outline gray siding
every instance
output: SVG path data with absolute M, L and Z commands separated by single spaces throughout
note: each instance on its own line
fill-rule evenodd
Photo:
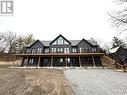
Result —
M 84 40 L 80 40 L 82 41 L 78 44 L 78 52 L 80 52 L 80 48 L 83 48 L 83 51 L 86 52 L 87 50 L 87 49 L 91 51 L 92 49 L 92 48 L 91 44 L 90 44 Z
M 36 53 L 39 47 L 40 48 L 42 49 L 41 52 L 44 52 L 44 46 L 39 40 L 37 41 L 31 45 L 32 46 L 25 48 L 28 50 L 26 51 L 31 50 L 28 52 L 33 52 L 32 51 L 34 48 Z

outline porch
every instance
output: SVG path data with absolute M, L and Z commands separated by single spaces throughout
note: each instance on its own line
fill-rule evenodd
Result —
M 105 53 L 70 53 L 66 54 L 62 53 L 44 53 L 42 54 L 14 54 L 13 67 L 15 66 L 15 62 L 16 58 L 20 56 L 21 58 L 22 56 L 22 60 L 21 67 L 97 67 L 95 66 L 99 67 L 102 67 L 101 60 L 101 56 L 105 55 L 103 54 Z

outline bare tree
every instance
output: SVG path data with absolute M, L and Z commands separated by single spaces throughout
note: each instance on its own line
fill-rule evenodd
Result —
M 0 32 L 0 53 L 1 53 L 5 52 L 6 48 L 5 41 L 3 33 Z
M 118 27 L 116 28 L 120 29 L 121 32 L 119 33 L 125 32 L 123 31 L 127 31 L 127 8 L 125 7 L 123 6 L 125 5 L 122 6 L 122 3 L 120 6 L 125 8 L 123 8 L 123 9 L 115 11 L 111 12 L 113 13 L 108 13 L 108 14 L 111 18 L 112 25 Z M 127 0 L 115 0 L 118 2 L 127 3 Z
M 6 47 L 8 51 L 8 53 L 12 53 L 16 50 L 13 49 L 15 49 L 16 39 L 16 33 L 10 31 L 6 31 L 8 32 L 5 32 L 3 36 L 6 43 Z

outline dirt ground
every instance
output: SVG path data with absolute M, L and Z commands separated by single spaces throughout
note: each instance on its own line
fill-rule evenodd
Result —
M 73 95 L 73 92 L 71 88 L 69 83 L 68 82 L 65 78 L 63 73 L 64 72 L 60 70 L 48 69 L 10 69 L 5 66 L 0 65 L 0 95 Z

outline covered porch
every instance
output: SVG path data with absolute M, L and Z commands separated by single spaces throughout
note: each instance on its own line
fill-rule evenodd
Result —
M 15 62 L 17 57 L 22 57 L 22 61 L 20 66 L 23 67 L 87 67 L 85 66 L 90 67 L 94 67 L 99 66 L 97 67 L 102 67 L 101 58 L 104 54 L 105 53 L 70 53 L 66 54 L 62 53 L 44 53 L 42 54 L 14 54 L 13 67 L 15 66 Z

